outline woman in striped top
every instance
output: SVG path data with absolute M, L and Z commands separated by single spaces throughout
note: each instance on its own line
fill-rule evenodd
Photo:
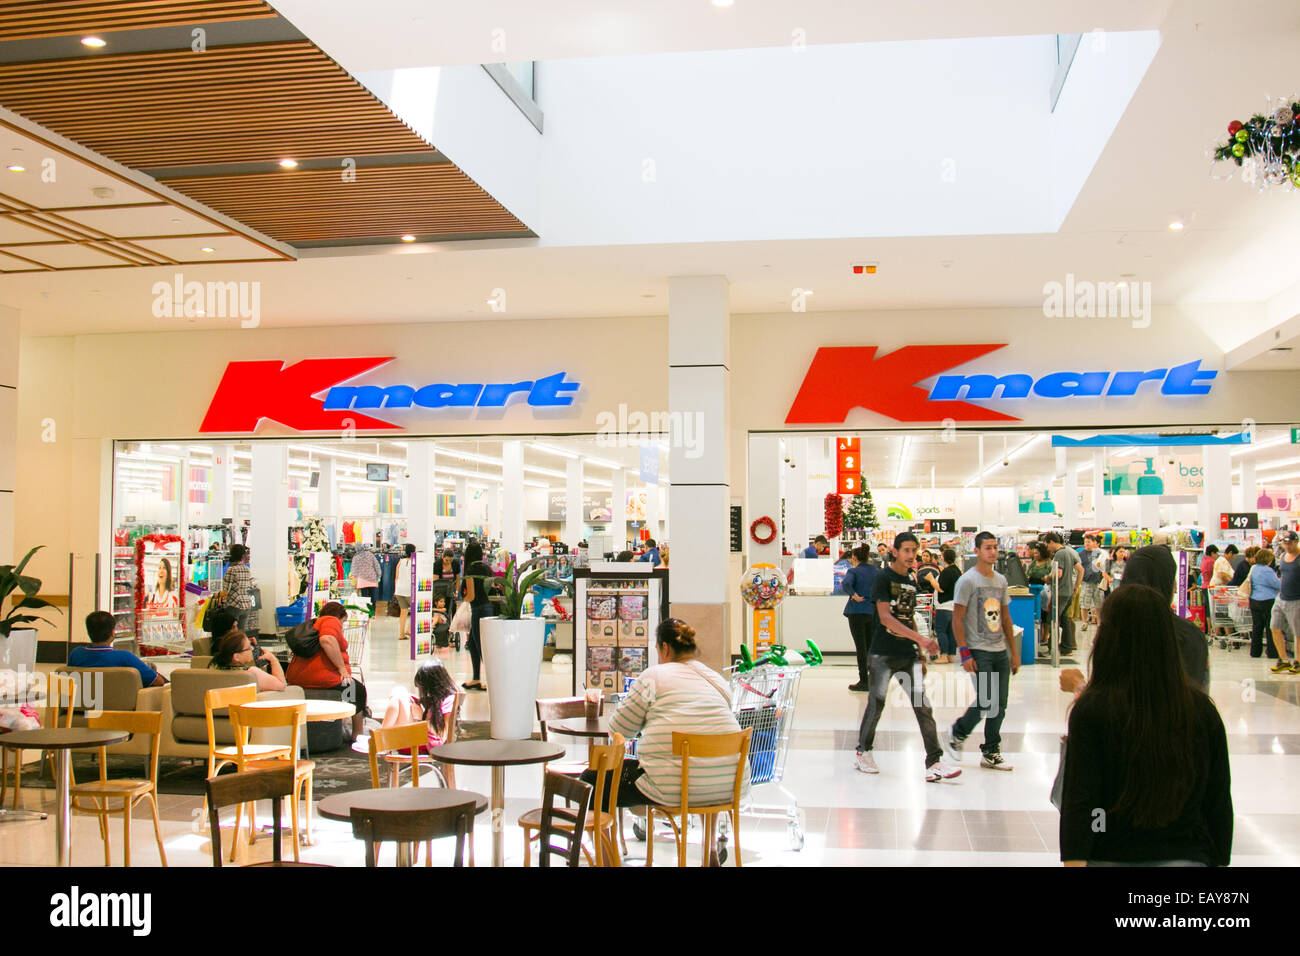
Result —
M 650 803 L 673 806 L 680 802 L 681 759 L 672 755 L 672 733 L 713 734 L 736 733 L 740 728 L 733 714 L 729 689 L 721 676 L 696 659 L 695 631 L 681 620 L 670 619 L 657 628 L 658 657 L 662 663 L 641 673 L 611 717 L 610 730 L 629 739 L 640 735 L 637 760 L 625 760 L 619 794 L 619 805 L 634 806 Z M 693 806 L 731 801 L 733 793 L 736 766 L 734 757 L 691 759 L 690 795 Z M 594 773 L 588 770 L 588 782 L 594 783 Z

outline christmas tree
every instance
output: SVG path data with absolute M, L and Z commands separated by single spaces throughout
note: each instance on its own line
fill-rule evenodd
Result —
M 860 476 L 861 493 L 854 496 L 843 517 L 843 524 L 846 529 L 859 529 L 878 528 L 879 524 L 872 497 L 864 476 Z

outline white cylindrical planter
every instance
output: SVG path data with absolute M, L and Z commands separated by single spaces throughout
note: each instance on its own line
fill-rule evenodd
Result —
M 0 637 L 0 669 L 19 671 L 34 673 L 37 654 L 38 631 L 33 628 L 16 627 L 10 633 L 8 638 Z
M 531 737 L 536 708 L 535 703 L 542 660 L 546 621 L 539 618 L 508 620 L 486 616 L 480 623 L 484 676 L 489 694 L 491 737 L 495 739 L 527 739 Z

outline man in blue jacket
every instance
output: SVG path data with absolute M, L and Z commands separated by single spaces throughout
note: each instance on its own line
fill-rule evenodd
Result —
M 858 546 L 851 552 L 849 560 L 850 566 L 842 581 L 842 590 L 848 597 L 843 613 L 847 620 L 855 647 L 858 671 L 858 681 L 849 687 L 850 691 L 868 693 L 868 658 L 874 609 L 871 597 L 873 584 L 881 569 L 870 563 L 871 553 L 867 546 Z
M 801 554 L 802 558 L 817 558 L 827 555 L 829 551 L 829 543 L 827 539 L 824 535 L 820 535 L 815 538 L 814 543 L 805 548 Z

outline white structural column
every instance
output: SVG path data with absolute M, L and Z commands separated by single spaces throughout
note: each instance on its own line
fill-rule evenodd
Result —
M 17 447 L 19 320 L 19 311 L 6 307 L 0 307 L 0 564 L 12 564 L 15 558 L 14 552 L 16 467 L 15 451 Z
M 455 519 L 452 527 L 457 530 L 466 530 L 471 526 L 470 512 L 471 501 L 469 493 L 468 480 L 465 476 L 455 476 Z
M 611 474 L 611 494 L 612 498 L 611 509 L 612 514 L 611 523 L 611 529 L 614 539 L 614 550 L 618 552 L 627 548 L 628 533 L 627 522 L 627 489 L 626 474 L 623 469 L 616 469 Z
M 1204 471 L 1205 487 L 1200 502 L 1198 521 L 1207 534 L 1207 541 L 1217 538 L 1220 526 L 1219 515 L 1232 510 L 1232 466 L 1229 446 L 1207 446 L 1204 450 Z
M 321 515 L 329 519 L 337 519 L 340 513 L 339 480 L 337 461 L 332 457 L 324 457 L 317 462 L 319 476 L 318 489 L 318 509 Z M 408 488 L 407 494 L 411 493 Z
M 779 466 L 786 469 L 787 494 L 785 512 L 786 532 L 786 545 L 796 555 L 808 544 L 808 537 L 812 535 L 814 526 L 809 514 L 809 474 L 811 466 L 810 439 L 797 436 L 786 439 L 787 455 L 794 467 L 790 468 L 783 459 Z M 779 507 L 778 514 L 772 516 L 780 531 Z
M 484 537 L 489 538 L 501 539 L 500 486 L 494 483 L 489 483 L 489 487 L 484 492 L 483 499 L 486 503 L 483 523 Z
M 1110 496 L 1104 494 L 1104 488 L 1106 461 L 1106 452 L 1098 449 L 1093 455 L 1092 480 L 1096 521 L 1097 525 L 1103 528 L 1109 528 L 1113 522 L 1113 503 Z
M 566 480 L 564 542 L 574 548 L 583 538 L 583 463 L 580 458 L 566 459 Z
M 254 442 L 252 446 L 252 485 L 249 545 L 251 552 L 251 571 L 262 592 L 263 606 L 260 616 L 261 630 L 275 633 L 275 607 L 285 603 L 289 560 L 287 545 L 289 510 L 287 504 L 287 450 L 278 443 Z
M 1063 500 L 1058 506 L 1058 510 L 1063 514 L 1063 525 L 1066 529 L 1078 526 L 1078 486 L 1077 473 L 1074 468 L 1069 465 L 1064 448 L 1057 449 L 1058 469 L 1063 475 Z
M 726 665 L 734 642 L 729 614 L 730 596 L 728 535 L 731 494 L 729 466 L 730 336 L 729 285 L 724 276 L 670 277 L 669 284 L 669 400 L 671 414 L 696 422 L 701 440 L 691 451 L 675 443 L 670 450 L 670 482 L 669 513 L 672 526 L 670 596 L 674 616 L 689 621 L 696 630 L 701 661 L 717 670 Z
M 779 566 L 781 553 L 780 525 L 781 486 L 783 473 L 791 471 L 784 463 L 780 445 L 781 439 L 775 435 L 753 435 L 749 441 L 748 478 L 748 500 L 749 513 L 742 513 L 746 566 L 761 563 L 769 563 Z M 770 517 L 778 532 L 770 544 L 758 544 L 749 534 L 750 524 L 762 517 Z M 759 534 L 767 534 L 766 529 Z
M 422 551 L 433 551 L 435 538 L 436 492 L 435 482 L 436 472 L 436 454 L 433 444 L 428 442 L 411 442 L 407 450 L 407 470 L 411 476 L 405 483 L 404 504 L 408 533 L 407 541 Z
M 503 547 L 511 553 L 518 554 L 522 551 L 524 540 L 524 497 L 523 446 L 520 440 L 503 441 L 503 493 L 501 543 Z
M 1243 458 L 1241 465 L 1240 504 L 1232 510 L 1243 512 L 1257 511 L 1257 502 L 1259 494 L 1256 479 L 1256 466 L 1254 460 L 1250 458 Z
M 235 518 L 233 477 L 234 476 L 234 446 L 229 444 L 220 444 L 213 447 L 213 461 L 211 485 L 211 495 L 207 523 L 219 523 L 224 518 Z

